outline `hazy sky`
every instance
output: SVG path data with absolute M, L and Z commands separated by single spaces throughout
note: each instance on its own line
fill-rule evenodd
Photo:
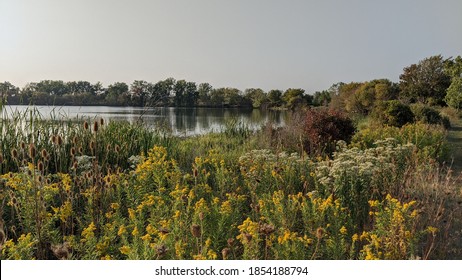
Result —
M 378 78 L 386 78 L 398 82 L 402 68 L 429 56 L 441 54 L 445 57 L 462 55 L 462 0 L 411 0 L 366 1 L 328 0 L 321 1 L 297 0 L 98 0 L 0 0 L 0 81 L 9 81 L 20 87 L 27 82 L 49 79 L 66 81 L 75 80 L 100 81 L 106 86 L 117 81 L 131 83 L 135 78 L 155 82 L 170 77 L 198 82 L 209 82 L 215 87 L 228 86 L 240 88 L 260 87 L 266 90 L 276 88 L 301 87 L 310 92 L 325 89 L 335 82 L 363 81 Z

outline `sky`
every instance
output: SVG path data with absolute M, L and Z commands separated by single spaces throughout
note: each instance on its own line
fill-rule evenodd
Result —
M 338 82 L 365 81 L 384 77 L 397 83 L 403 68 L 430 56 L 441 54 L 446 58 L 462 55 L 462 0 L 379 0 L 326 0 L 322 1 L 300 0 L 131 0 L 0 0 L 0 82 L 7 81 L 21 87 L 30 82 L 50 80 L 102 82 L 104 86 L 117 82 L 130 83 L 134 80 L 158 81 L 171 77 L 200 83 L 207 82 L 216 87 L 235 87 L 241 89 L 259 87 L 265 90 L 275 89 L 302 88 L 309 92 L 323 90 Z

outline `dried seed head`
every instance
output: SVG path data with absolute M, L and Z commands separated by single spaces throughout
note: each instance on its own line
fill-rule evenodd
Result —
M 68 258 L 69 254 L 69 246 L 67 242 L 62 243 L 64 244 L 55 245 L 51 245 L 51 249 L 55 256 L 59 259 L 64 260 Z
M 77 169 L 78 165 L 76 161 L 73 163 L 73 169 Z
M 0 247 L 4 244 L 6 237 L 5 233 L 3 229 L 0 229 Z
M 35 158 L 36 154 L 36 149 L 34 144 L 32 142 L 29 146 L 29 154 L 30 158 L 33 158 L 31 159 Z
M 234 238 L 229 238 L 227 241 L 228 246 L 232 248 L 234 246 L 234 242 L 235 242 Z
M 48 156 L 48 151 L 47 153 L 46 149 L 42 149 L 41 154 L 42 158 L 46 159 Z
M 162 257 L 166 254 L 168 250 L 166 246 L 163 244 L 159 246 L 158 245 L 156 249 L 158 257 Z
M 25 148 L 25 144 L 26 143 L 22 142 L 20 144 L 21 149 L 24 150 Z
M 197 168 L 194 168 L 193 175 L 194 173 L 194 177 L 197 177 L 198 176 L 198 172 Z
M 73 146 L 70 150 L 70 153 L 71 157 L 74 157 L 76 152 L 75 148 Z
M 57 144 L 57 139 L 56 135 L 53 135 L 51 139 L 51 141 L 53 144 Z
M 72 141 L 75 146 L 77 143 L 77 136 L 74 136 Z
M 44 170 L 44 165 L 42 161 L 39 161 L 37 165 L 38 170 L 41 172 L 45 171 Z
M 98 132 L 99 126 L 98 122 L 96 120 L 93 125 L 93 130 L 94 132 Z
M 57 139 L 57 143 L 60 147 L 63 143 L 63 140 L 61 136 L 58 135 Z
M 222 254 L 223 260 L 227 260 L 228 258 L 229 252 L 230 254 L 230 250 L 229 248 L 225 248 L 222 250 Z
M 111 149 L 111 144 L 107 144 L 106 147 L 106 151 L 110 151 Z
M 92 151 L 95 147 L 95 143 L 96 142 L 92 141 L 90 143 L 90 148 Z
M 119 145 L 116 144 L 114 149 L 116 153 L 119 153 L 120 149 Z
M 194 237 L 199 238 L 201 235 L 201 227 L 199 225 L 195 224 L 194 223 L 191 227 L 191 232 Z
M 89 125 L 87 121 L 84 121 L 84 129 L 87 130 L 89 129 Z
M 78 149 L 79 154 L 82 155 L 83 155 L 83 149 L 84 148 L 80 147 Z
M 100 125 L 103 126 L 104 124 L 104 120 L 102 117 L 100 120 Z
M 259 232 L 265 235 L 269 235 L 275 231 L 275 229 L 273 225 L 267 224 L 266 223 L 261 225 L 260 224 Z
M 323 237 L 324 233 L 324 229 L 320 227 L 318 229 L 317 227 L 316 234 L 317 239 L 321 239 Z
M 252 235 L 248 233 L 244 233 L 244 239 L 245 239 L 247 243 L 251 242 L 252 238 Z
M 12 205 L 16 205 L 17 204 L 17 200 L 16 197 L 13 196 L 11 199 L 11 201 Z
M 17 150 L 13 148 L 11 152 L 11 156 L 15 159 L 19 158 L 18 157 L 18 153 Z

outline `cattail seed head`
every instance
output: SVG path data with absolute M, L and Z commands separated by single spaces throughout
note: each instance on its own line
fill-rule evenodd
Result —
M 29 146 L 29 154 L 30 158 L 33 158 L 31 159 L 35 158 L 36 154 L 36 149 L 34 144 L 32 142 Z
M 223 260 L 227 260 L 228 258 L 229 252 L 230 254 L 230 250 L 229 248 L 225 248 L 222 250 L 222 254 Z
M 197 168 L 194 168 L 193 175 L 194 173 L 194 177 L 197 177 L 198 176 L 198 172 Z
M 78 149 L 79 154 L 82 155 L 83 155 L 83 149 L 84 148 L 80 147 Z
M 75 146 L 77 143 L 77 136 L 74 136 L 72 141 Z
M 25 148 L 25 144 L 26 143 L 22 142 L 20 144 L 21 149 L 24 150 Z
M 119 145 L 116 144 L 114 149 L 116 153 L 119 153 L 120 152 L 120 148 Z
M 98 132 L 99 126 L 99 124 L 96 120 L 93 125 L 93 130 L 95 133 Z
M 70 150 L 70 153 L 71 157 L 74 157 L 76 152 L 75 148 L 73 146 Z
M 58 147 L 59 145 L 60 147 L 63 143 L 63 140 L 61 136 L 58 135 L 57 140 Z
M 103 126 L 104 124 L 104 120 L 102 117 L 100 120 L 100 125 Z
M 96 142 L 92 141 L 90 143 L 90 149 L 92 149 L 92 151 L 95 147 L 95 143 Z
M 19 158 L 18 157 L 18 153 L 17 150 L 13 148 L 13 150 L 11 152 L 11 156 L 15 159 Z
M 0 229 L 0 247 L 4 244 L 6 237 L 5 233 L 3 229 Z
M 53 135 L 51 139 L 51 141 L 53 144 L 57 144 L 57 139 L 56 135 Z
M 45 171 L 44 170 L 44 165 L 42 161 L 39 161 L 37 165 L 38 170 L 41 172 Z
M 77 162 L 74 162 L 73 165 L 73 169 L 77 169 L 78 165 Z
M 42 149 L 41 154 L 42 158 L 46 159 L 48 156 L 48 151 L 47 153 L 46 149 Z
M 87 130 L 89 129 L 89 125 L 87 121 L 84 121 L 84 129 Z
M 194 223 L 191 227 L 191 232 L 194 237 L 199 238 L 201 235 L 201 227 L 199 225 L 195 224 Z

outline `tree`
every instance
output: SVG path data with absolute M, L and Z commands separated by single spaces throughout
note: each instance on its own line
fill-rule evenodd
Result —
M 431 104 L 432 103 L 439 104 L 443 103 L 443 100 L 446 94 L 446 90 L 450 84 L 450 77 L 445 70 L 445 65 L 447 64 L 441 55 L 437 55 L 426 58 L 422 60 L 417 64 L 413 64 L 403 69 L 404 73 L 400 75 L 400 81 L 399 85 L 400 89 L 400 97 L 411 102 L 419 101 L 423 103 Z
M 127 95 L 129 90 L 129 88 L 127 84 L 122 82 L 117 82 L 108 86 L 106 96 L 106 100 L 109 104 L 110 105 L 115 105 L 121 103 L 120 100 L 123 100 L 123 97 Z
M 270 104 L 270 106 L 274 107 L 279 106 L 281 106 L 282 100 L 282 94 L 283 94 L 281 90 L 274 89 L 276 90 L 270 90 L 267 95 L 268 95 L 268 99 Z
M 282 99 L 286 104 L 286 106 L 292 109 L 300 105 L 303 105 L 305 102 L 304 96 L 305 90 L 301 89 L 297 89 L 289 88 L 284 93 L 282 97 Z
M 452 80 L 451 84 L 447 90 L 447 93 L 445 98 L 445 102 L 450 106 L 458 110 L 462 109 L 462 77 L 454 77 Z
M 198 102 L 202 105 L 208 105 L 210 102 L 210 94 L 213 88 L 209 83 L 200 83 L 198 87 Z
M 245 90 L 245 97 L 249 99 L 251 101 L 253 109 L 254 108 L 259 108 L 266 102 L 267 98 L 266 94 L 262 89 L 258 88 L 251 88 Z

